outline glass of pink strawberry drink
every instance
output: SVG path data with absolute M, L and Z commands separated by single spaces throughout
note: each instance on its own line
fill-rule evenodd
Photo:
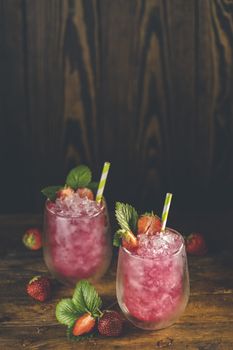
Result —
M 153 224 L 148 227 L 145 226 L 145 230 L 143 233 L 141 225 L 142 218 L 139 218 L 137 228 L 131 227 L 141 232 L 135 237 L 136 241 L 131 238 L 132 230 L 127 237 L 127 231 L 125 226 L 119 234 L 123 239 L 119 252 L 116 289 L 118 302 L 125 316 L 136 326 L 143 329 L 159 329 L 167 327 L 173 324 L 180 316 L 183 312 L 187 304 L 189 295 L 189 280 L 185 247 L 183 238 L 177 231 L 167 228 L 162 233 L 160 224 L 156 231 L 156 223 L 154 226 L 155 231 L 150 231 Z
M 90 183 L 90 172 L 88 168 L 84 166 L 79 166 L 71 171 L 66 180 L 66 186 L 60 189 L 56 187 L 44 189 L 42 192 L 48 196 L 45 206 L 44 225 L 44 240 L 43 244 L 44 252 L 44 258 L 49 271 L 60 281 L 65 284 L 74 285 L 78 280 L 87 279 L 92 281 L 101 278 L 108 268 L 110 264 L 112 253 L 110 229 L 107 206 L 103 199 L 99 204 L 94 199 L 93 192 L 87 187 L 93 187 L 93 183 Z M 72 173 L 77 180 L 71 181 Z

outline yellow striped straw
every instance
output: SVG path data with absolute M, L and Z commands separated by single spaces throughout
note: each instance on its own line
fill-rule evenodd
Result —
M 164 231 L 166 226 L 169 210 L 172 198 L 172 194 L 171 193 L 167 193 L 166 196 L 163 209 L 162 216 L 162 226 L 161 231 Z
M 99 203 L 100 203 L 102 199 L 105 186 L 110 166 L 110 164 L 109 162 L 105 162 L 103 168 L 100 181 L 99 184 L 96 197 L 96 201 Z

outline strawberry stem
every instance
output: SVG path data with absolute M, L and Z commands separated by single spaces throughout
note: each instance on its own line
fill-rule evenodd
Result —
M 99 318 L 101 318 L 103 315 L 103 313 L 98 307 L 97 310 L 99 314 Z

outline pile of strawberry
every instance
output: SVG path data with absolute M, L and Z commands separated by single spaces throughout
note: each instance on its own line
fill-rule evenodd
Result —
M 98 333 L 105 336 L 118 336 L 122 331 L 122 325 L 123 323 L 121 315 L 115 311 L 107 310 L 101 311 L 102 301 L 94 287 L 86 280 L 78 282 L 74 291 L 72 298 L 63 299 L 56 305 L 56 317 L 59 322 L 67 326 L 67 333 L 68 339 L 78 341 L 87 338 L 92 337 Z
M 101 311 L 102 301 L 94 287 L 86 280 L 81 280 L 76 286 L 72 299 L 69 298 L 63 299 L 56 305 L 56 317 L 59 322 L 67 326 L 67 336 L 69 340 L 74 340 L 78 341 L 96 335 L 98 333 L 104 336 L 117 336 L 121 334 L 123 322 L 121 315 L 117 312 L 112 310 L 107 310 Z M 38 301 L 43 302 L 47 300 L 51 297 L 51 281 L 49 278 L 41 276 L 35 276 L 27 285 L 27 293 L 33 298 Z
M 153 212 L 149 213 L 148 212 L 140 216 L 138 214 L 134 207 L 128 204 L 125 204 L 120 202 L 116 202 L 115 213 L 116 218 L 120 227 L 116 232 L 114 238 L 113 245 L 119 248 L 120 244 L 127 249 L 132 252 L 137 250 L 138 246 L 138 241 L 137 236 L 142 234 L 153 235 L 161 231 L 162 224 L 160 218 L 155 214 Z M 207 252 L 207 246 L 203 235 L 199 233 L 193 233 L 186 237 L 185 238 L 186 250 L 188 254 L 193 255 L 205 255 Z

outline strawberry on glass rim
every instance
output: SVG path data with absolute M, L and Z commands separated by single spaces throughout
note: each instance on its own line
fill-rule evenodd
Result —
M 79 194 L 80 198 L 86 198 L 84 197 L 88 198 L 88 199 L 93 201 L 94 199 L 94 195 L 92 191 L 90 190 L 92 189 L 86 188 L 78 188 L 76 192 L 77 193 Z
M 146 213 L 140 216 L 137 223 L 137 233 L 140 234 L 145 234 L 152 235 L 156 233 L 161 231 L 161 227 L 162 227 L 160 218 L 152 212 L 153 213 Z
M 66 198 L 70 196 L 74 193 L 74 191 L 71 187 L 67 186 L 63 187 L 65 188 L 61 188 L 58 192 L 57 190 L 56 196 L 57 198 L 61 198 L 62 199 Z
M 138 235 L 144 234 L 150 236 L 155 234 L 161 231 L 161 222 L 158 216 L 153 213 L 146 213 L 138 217 L 138 214 L 134 207 L 128 204 L 117 202 L 116 205 L 115 212 L 116 218 L 120 227 L 115 234 L 113 245 L 119 247 L 122 239 L 122 246 L 130 251 L 136 251 L 138 247 Z

